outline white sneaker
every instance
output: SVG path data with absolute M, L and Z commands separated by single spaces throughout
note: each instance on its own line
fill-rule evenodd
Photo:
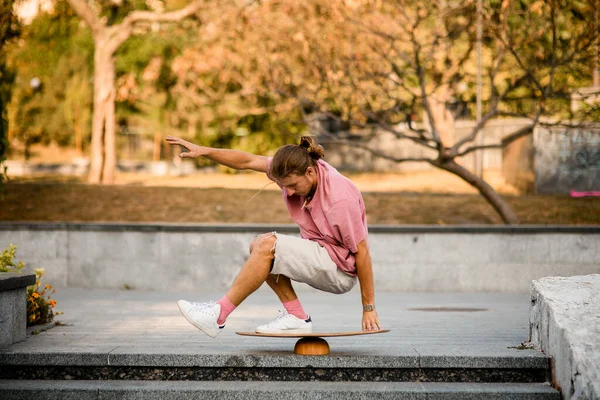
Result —
M 190 323 L 212 338 L 215 338 L 221 331 L 225 325 L 218 325 L 217 321 L 220 314 L 221 305 L 212 301 L 208 303 L 195 303 L 184 300 L 179 300 L 177 303 L 180 310 L 183 315 L 187 320 Z
M 260 326 L 255 329 L 257 333 L 312 333 L 312 322 L 310 316 L 305 320 L 298 318 L 284 310 L 279 312 L 279 314 L 276 319 L 265 325 Z

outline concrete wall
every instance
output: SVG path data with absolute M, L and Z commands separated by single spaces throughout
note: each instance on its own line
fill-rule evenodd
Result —
M 10 176 L 41 176 L 49 174 L 53 174 L 67 176 L 83 176 L 89 174 L 90 162 L 88 158 L 76 158 L 70 163 L 55 163 L 27 162 L 19 160 L 8 160 L 3 163 L 7 168 L 7 174 Z M 174 162 L 162 161 L 146 161 L 124 160 L 117 161 L 117 171 L 144 173 L 151 174 L 157 176 L 173 176 L 190 175 L 197 172 L 194 162 L 189 160 L 182 160 L 178 158 Z
M 25 262 L 31 268 L 46 267 L 46 282 L 58 287 L 122 288 L 126 286 L 144 290 L 186 291 L 225 290 L 232 281 L 247 257 L 248 245 L 256 233 L 274 231 L 297 235 L 296 227 L 288 225 L 213 226 L 209 225 L 89 224 L 48 224 L 0 223 L 0 249 L 12 243 L 18 246 L 17 259 Z M 565 276 L 600 273 L 600 227 L 507 227 L 501 226 L 479 227 L 405 227 L 371 226 L 370 239 L 377 291 L 475 291 L 528 292 L 532 280 L 547 276 Z

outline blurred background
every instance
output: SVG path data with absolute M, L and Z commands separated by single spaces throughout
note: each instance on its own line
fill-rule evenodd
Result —
M 204 145 L 272 155 L 280 145 L 297 142 L 300 135 L 314 135 L 326 148 L 326 160 L 352 179 L 364 193 L 371 224 L 600 224 L 600 77 L 598 65 L 599 0 L 455 0 L 424 1 L 346 0 L 269 1 L 103 0 L 3 0 L 0 25 L 1 177 L 0 220 L 14 221 L 291 222 L 276 190 L 263 174 L 233 171 L 201 159 L 181 161 L 178 149 L 169 147 L 163 139 L 170 134 Z

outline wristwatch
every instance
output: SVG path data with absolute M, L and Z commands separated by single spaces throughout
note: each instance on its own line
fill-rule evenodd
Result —
M 375 305 L 371 304 L 365 304 L 367 305 L 363 305 L 363 311 L 367 312 L 374 311 L 375 309 Z

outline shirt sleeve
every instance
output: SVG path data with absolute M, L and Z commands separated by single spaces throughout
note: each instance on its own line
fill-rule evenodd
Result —
M 328 220 L 333 230 L 340 240 L 343 246 L 353 253 L 358 252 L 358 244 L 367 238 L 367 227 L 365 223 L 366 218 L 364 209 L 361 205 L 360 200 L 355 198 L 343 200 L 337 203 L 331 208 L 327 214 Z

